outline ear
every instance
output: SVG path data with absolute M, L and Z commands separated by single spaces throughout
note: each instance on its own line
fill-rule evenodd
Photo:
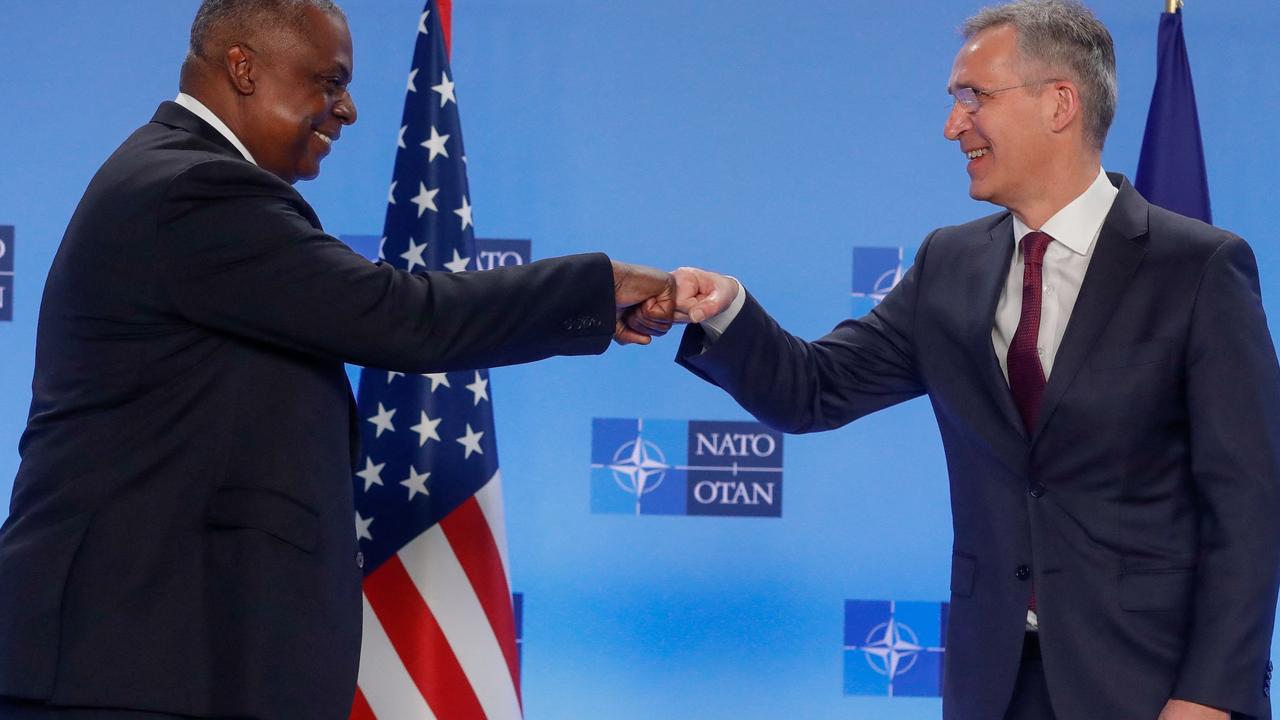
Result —
M 255 92 L 254 65 L 254 53 L 252 49 L 240 44 L 236 44 L 229 47 L 225 54 L 225 66 L 233 87 L 242 95 L 251 95 Z
M 1078 89 L 1072 82 L 1064 80 L 1052 83 L 1049 90 L 1051 94 L 1052 104 L 1050 122 L 1053 132 L 1058 133 L 1068 128 L 1080 115 L 1082 111 Z

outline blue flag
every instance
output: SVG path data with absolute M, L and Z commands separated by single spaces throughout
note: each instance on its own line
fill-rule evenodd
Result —
M 1182 13 L 1162 13 L 1159 29 L 1157 57 L 1157 75 L 1134 186 L 1149 202 L 1186 216 L 1212 223 L 1207 178 L 1192 79 L 1182 28 Z

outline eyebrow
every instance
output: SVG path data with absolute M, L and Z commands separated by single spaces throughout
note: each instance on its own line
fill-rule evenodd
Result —
M 345 64 L 339 63 L 335 63 L 327 72 L 335 73 L 339 75 L 344 82 L 350 82 L 352 75 L 351 71 Z

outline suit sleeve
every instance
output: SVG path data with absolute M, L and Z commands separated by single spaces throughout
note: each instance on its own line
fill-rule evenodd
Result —
M 1232 236 L 1213 255 L 1203 275 L 1193 310 L 1187 360 L 1187 400 L 1189 407 L 1192 470 L 1201 518 L 1195 595 L 1189 635 L 1174 697 L 1261 717 L 1270 703 L 1265 690 L 1270 674 L 1269 659 L 1280 565 L 1280 374 L 1261 301 L 1256 263 L 1248 245 Z
M 916 303 L 931 235 L 922 245 L 914 263 L 901 281 L 873 311 L 862 318 L 843 322 L 818 341 L 807 342 L 784 331 L 750 294 L 739 314 L 720 337 L 704 351 L 706 335 L 696 324 L 686 329 L 676 361 L 704 379 L 728 391 L 748 412 L 769 426 L 790 433 L 814 432 L 838 427 L 877 410 L 920 396 L 926 389 L 916 364 L 914 333 Z
M 173 182 L 159 214 L 157 255 L 162 284 L 178 314 L 190 321 L 223 332 L 280 347 L 377 368 L 409 372 L 442 371 L 528 362 L 550 356 L 601 353 L 609 346 L 614 326 L 613 279 L 608 257 L 599 254 L 553 259 L 520 267 L 468 273 L 431 272 L 416 274 L 368 261 L 312 225 L 293 193 L 243 163 L 211 161 L 190 168 Z

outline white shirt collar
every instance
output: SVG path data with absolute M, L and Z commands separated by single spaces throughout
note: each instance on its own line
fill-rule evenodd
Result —
M 179 93 L 174 102 L 190 111 L 215 129 L 223 136 L 250 162 L 256 165 L 256 161 L 248 150 L 222 120 L 215 115 L 211 110 L 200 101 L 185 93 Z
M 1111 183 L 1104 170 L 1100 168 L 1097 177 L 1084 192 L 1056 213 L 1042 226 L 1041 230 L 1078 255 L 1088 255 L 1091 247 L 1098 236 L 1102 225 L 1118 193 L 1118 189 Z M 1021 242 L 1022 238 L 1032 230 L 1014 215 L 1015 245 Z

